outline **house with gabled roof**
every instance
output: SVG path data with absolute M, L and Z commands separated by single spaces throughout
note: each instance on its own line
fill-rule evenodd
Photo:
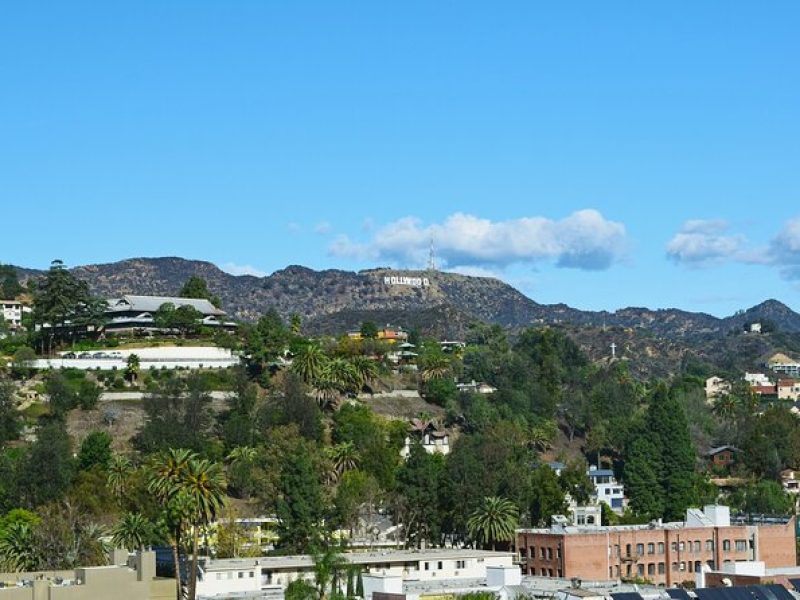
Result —
M 150 332 L 160 330 L 155 321 L 155 315 L 164 304 L 171 304 L 176 308 L 187 306 L 197 311 L 201 316 L 199 324 L 206 327 L 236 328 L 235 323 L 223 321 L 226 313 L 222 310 L 216 307 L 207 299 L 160 296 L 124 295 L 120 297 L 107 300 L 108 306 L 104 313 L 107 320 L 105 331 L 111 333 L 127 331 Z

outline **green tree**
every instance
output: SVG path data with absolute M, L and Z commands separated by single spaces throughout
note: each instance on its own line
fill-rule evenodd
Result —
M 0 264 L 0 299 L 10 300 L 14 299 L 23 292 L 23 289 L 19 282 L 16 269 L 10 265 Z
M 35 569 L 37 560 L 33 548 L 33 527 L 30 523 L 18 522 L 12 524 L 0 532 L 0 565 L 3 570 L 14 572 L 29 571 Z
M 531 475 L 531 484 L 532 492 L 529 507 L 531 526 L 549 526 L 551 517 L 558 514 L 565 514 L 568 508 L 565 499 L 559 480 L 553 469 L 546 465 L 541 465 L 534 470 Z
M 158 540 L 155 529 L 155 524 L 140 513 L 126 513 L 123 517 L 111 530 L 111 540 L 115 547 L 120 548 L 124 548 L 130 551 L 142 550 L 146 547 L 154 543 Z
M 209 291 L 207 283 L 204 278 L 197 276 L 190 276 L 182 288 L 179 295 L 183 298 L 200 299 L 207 299 L 217 308 L 221 308 L 221 302 L 218 296 L 214 295 Z
M 632 441 L 627 451 L 624 469 L 624 479 L 626 492 L 630 500 L 630 506 L 634 513 L 646 518 L 658 518 L 664 514 L 665 500 L 661 486 L 662 482 L 658 471 L 659 465 L 657 445 L 649 438 L 648 433 L 642 433 Z
M 573 461 L 568 463 L 559 476 L 559 481 L 563 490 L 571 496 L 580 506 L 588 503 L 592 494 L 594 493 L 594 487 L 586 472 L 587 466 L 584 461 Z
M 14 395 L 15 389 L 14 385 L 10 382 L 0 379 L 0 447 L 7 442 L 18 438 L 21 430 L 21 421 L 19 413 L 16 408 L 16 403 Z
M 481 507 L 470 515 L 468 522 L 469 534 L 480 543 L 484 545 L 490 545 L 494 551 L 497 542 L 512 541 L 518 522 L 518 507 L 512 502 L 504 498 L 491 496 L 485 498 Z
M 107 463 L 107 486 L 113 495 L 119 500 L 125 494 L 128 484 L 128 480 L 131 474 L 131 464 L 128 458 L 123 455 L 116 454 L 112 454 Z
M 314 577 L 318 600 L 327 600 L 330 594 L 339 593 L 339 580 L 346 567 L 347 562 L 335 546 L 327 545 L 322 549 L 316 550 L 312 553 Z
M 25 505 L 29 507 L 35 507 L 63 497 L 74 476 L 71 442 L 64 423 L 58 420 L 53 420 L 39 427 L 37 439 L 31 446 L 21 477 L 21 490 Z
M 445 464 L 442 456 L 427 453 L 419 443 L 413 443 L 408 458 L 399 470 L 397 477 L 397 490 L 394 501 L 396 520 L 404 523 L 406 543 L 412 543 L 419 548 L 424 542 L 439 543 L 443 532 L 443 514 L 441 496 L 445 471 Z
M 138 355 L 133 353 L 127 357 L 126 362 L 126 368 L 125 375 L 129 382 L 133 383 L 137 380 L 139 375 L 140 369 L 140 359 Z
M 326 449 L 326 454 L 330 461 L 337 475 L 337 479 L 347 471 L 357 468 L 359 463 L 360 459 L 357 449 L 352 441 L 345 441 Z
M 361 323 L 360 332 L 362 339 L 377 339 L 378 335 L 378 328 L 376 324 L 372 321 L 366 321 Z
M 319 345 L 315 343 L 309 343 L 304 345 L 292 360 L 291 371 L 296 374 L 307 384 L 312 385 L 320 378 L 328 360 L 326 356 Z
M 278 484 L 277 515 L 279 521 L 277 531 L 280 540 L 279 545 L 280 549 L 296 553 L 307 553 L 313 548 L 319 545 L 324 518 L 325 504 L 319 474 L 315 469 L 309 453 L 304 447 L 300 446 L 295 454 L 285 457 L 285 461 Z
M 79 470 L 85 471 L 97 466 L 104 469 L 108 466 L 112 456 L 111 447 L 112 440 L 110 435 L 103 431 L 93 431 L 85 438 L 81 444 L 77 459 L 77 465 Z
M 318 600 L 317 591 L 313 584 L 303 579 L 297 579 L 288 584 L 284 594 L 285 600 Z

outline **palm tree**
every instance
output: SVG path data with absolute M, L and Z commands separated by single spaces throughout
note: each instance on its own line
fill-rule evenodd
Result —
M 182 533 L 189 519 L 189 511 L 186 498 L 182 491 L 180 484 L 188 464 L 196 455 L 188 449 L 170 449 L 155 457 L 148 466 L 147 487 L 164 506 L 164 512 L 161 518 L 169 532 L 169 541 L 172 551 L 175 568 L 176 586 L 176 600 L 182 600 L 182 586 L 180 566 L 180 550 Z
M 112 543 L 117 547 L 125 548 L 129 551 L 133 551 L 140 550 L 154 541 L 155 534 L 154 529 L 154 524 L 145 517 L 139 513 L 126 513 L 123 517 L 112 530 Z
M 360 461 L 360 456 L 353 442 L 351 441 L 346 441 L 326 449 L 326 454 L 332 464 L 338 479 L 342 474 L 349 470 L 356 469 Z
M 327 362 L 327 358 L 319 345 L 315 343 L 307 343 L 293 358 L 290 370 L 300 376 L 303 381 L 311 386 L 319 378 Z
M 319 378 L 314 381 L 312 393 L 322 410 L 331 407 L 335 407 L 340 394 L 338 385 L 335 381 L 325 378 Z
M 237 446 L 231 450 L 226 459 L 233 465 L 238 465 L 252 463 L 255 459 L 257 455 L 257 452 L 255 448 L 248 446 Z
M 713 403 L 712 410 L 717 416 L 725 420 L 732 420 L 737 413 L 738 405 L 737 399 L 733 396 L 728 394 L 725 394 L 718 397 Z
M 200 528 L 215 520 L 217 514 L 224 504 L 225 498 L 226 483 L 223 471 L 220 465 L 205 459 L 192 459 L 183 473 L 183 480 L 178 484 L 189 500 L 193 515 L 192 522 L 192 556 L 191 571 L 189 583 L 189 600 L 195 600 L 198 562 L 198 549 Z
M 450 360 L 447 356 L 440 352 L 429 352 L 424 354 L 420 359 L 420 364 L 422 379 L 425 382 L 435 379 L 439 379 L 443 378 L 450 372 L 451 368 Z
M 131 469 L 131 464 L 128 458 L 123 455 L 113 454 L 109 462 L 107 469 L 107 487 L 118 500 L 123 496 L 127 486 L 128 479 Z
M 359 390 L 377 378 L 380 368 L 378 362 L 366 356 L 355 356 L 350 361 L 357 375 L 359 385 L 358 386 Z
M 14 572 L 34 570 L 36 563 L 33 548 L 33 533 L 29 523 L 18 521 L 10 524 L 0 537 L 0 564 L 2 568 Z
M 346 568 L 347 562 L 335 546 L 328 546 L 321 552 L 315 552 L 313 555 L 315 583 L 318 592 L 319 600 L 326 600 L 328 596 L 328 591 L 337 592 L 339 578 L 344 569 Z
M 490 544 L 493 551 L 497 541 L 512 541 L 518 522 L 518 508 L 514 503 L 507 499 L 500 497 L 492 496 L 485 498 L 481 507 L 471 514 L 468 520 L 467 525 L 470 535 L 478 541 L 484 544 Z
M 323 371 L 323 377 L 332 382 L 341 393 L 355 392 L 360 389 L 359 380 L 359 373 L 352 363 L 342 358 L 334 358 L 327 363 Z
M 140 369 L 140 359 L 138 355 L 134 354 L 130 354 L 127 359 L 125 375 L 128 380 L 132 383 L 137 380 Z

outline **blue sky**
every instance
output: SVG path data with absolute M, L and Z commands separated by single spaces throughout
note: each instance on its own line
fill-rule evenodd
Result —
M 800 5 L 795 2 L 622 3 L 448 2 L 143 2 L 136 3 L 22 2 L 4 4 L 0 30 L 0 261 L 43 268 L 56 256 L 71 265 L 141 256 L 174 255 L 209 260 L 233 272 L 271 272 L 289 264 L 354 269 L 382 265 L 422 267 L 433 236 L 440 265 L 463 272 L 495 274 L 541 302 L 564 302 L 580 308 L 678 307 L 724 315 L 772 296 L 800 309 L 800 39 L 796 34 Z

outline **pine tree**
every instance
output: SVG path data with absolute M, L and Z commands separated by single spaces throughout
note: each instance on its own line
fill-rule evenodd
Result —
M 280 548 L 299 553 L 307 553 L 319 543 L 322 524 L 325 508 L 321 483 L 307 450 L 302 450 L 287 457 L 279 481 L 279 497 L 277 503 L 277 514 L 279 521 L 277 530 L 280 540 Z
M 659 466 L 658 453 L 655 445 L 646 433 L 642 433 L 630 443 L 627 454 L 624 471 L 625 490 L 629 497 L 632 510 L 638 515 L 654 518 L 661 517 L 664 511 L 664 502 L 663 489 L 656 470 Z

